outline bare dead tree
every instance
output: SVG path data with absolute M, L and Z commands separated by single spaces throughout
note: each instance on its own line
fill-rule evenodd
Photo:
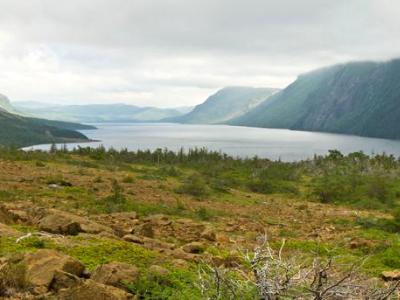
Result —
M 266 234 L 262 239 L 260 245 L 255 248 L 253 253 L 247 252 L 244 256 L 245 260 L 249 263 L 254 276 L 255 282 L 261 298 L 267 300 L 275 300 L 279 298 L 279 296 L 290 292 L 292 288 L 300 285 L 306 275 L 304 273 L 306 270 L 294 259 L 285 260 L 282 255 L 285 244 L 285 239 L 282 243 L 280 248 L 277 252 L 270 247 Z
M 208 266 L 200 271 L 200 284 L 204 295 L 212 295 L 206 299 L 245 299 L 238 297 L 242 290 L 251 286 L 255 288 L 258 294 L 257 299 L 267 300 L 292 299 L 332 300 L 347 299 L 379 300 L 398 299 L 396 295 L 400 287 L 400 281 L 396 281 L 385 288 L 371 283 L 371 281 L 361 276 L 360 270 L 366 259 L 361 260 L 349 265 L 339 264 L 340 257 L 330 257 L 324 258 L 317 256 L 307 264 L 305 259 L 297 259 L 293 256 L 284 257 L 283 252 L 285 245 L 285 241 L 283 241 L 279 250 L 274 250 L 269 244 L 265 235 L 260 244 L 252 251 L 243 252 L 243 257 L 250 270 L 250 275 L 238 267 L 235 271 L 241 276 L 235 277 L 229 276 L 233 270 Z
M 211 300 L 239 299 L 243 298 L 241 296 L 248 288 L 249 284 L 253 284 L 242 277 L 237 277 L 231 276 L 232 271 L 226 268 L 207 265 L 200 266 L 198 271 L 199 277 L 198 286 L 204 298 Z

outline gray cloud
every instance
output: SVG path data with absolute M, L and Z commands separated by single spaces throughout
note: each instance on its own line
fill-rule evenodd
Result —
M 122 101 L 145 105 L 171 106 L 195 104 L 203 100 L 208 94 L 225 85 L 242 85 L 284 87 L 299 74 L 321 66 L 352 60 L 382 60 L 400 56 L 400 3 L 395 0 L 282 0 L 278 1 L 262 0 L 95 0 L 74 0 L 64 1 L 42 0 L 17 1 L 13 0 L 0 0 L 0 90 L 16 100 L 35 100 L 72 103 Z

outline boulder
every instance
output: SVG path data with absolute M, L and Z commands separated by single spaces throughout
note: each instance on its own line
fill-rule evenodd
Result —
M 55 209 L 51 209 L 46 211 L 46 215 L 40 219 L 39 224 L 38 223 L 40 229 L 46 231 L 54 233 L 70 235 L 75 235 L 81 232 L 96 234 L 103 232 L 113 232 L 110 228 L 89 220 L 89 219 L 69 213 L 61 211 Z
M 141 237 L 135 235 L 129 234 L 124 236 L 123 235 L 123 240 L 137 244 L 144 244 L 144 239 Z
M 67 216 L 56 214 L 58 215 L 49 215 L 40 220 L 39 227 L 41 230 L 53 233 L 69 235 L 77 235 L 78 233 L 83 231 L 79 223 L 71 218 Z
M 154 236 L 154 234 L 153 225 L 149 222 L 142 224 L 135 228 L 134 232 L 136 235 L 143 236 L 151 238 L 155 237 Z
M 143 243 L 146 248 L 153 249 L 166 249 L 171 250 L 176 248 L 175 244 L 166 242 L 151 238 L 144 237 L 143 240 L 144 243 Z
M 125 283 L 131 283 L 136 282 L 139 276 L 139 272 L 138 268 L 132 265 L 116 262 L 112 262 L 114 263 L 105 264 L 98 267 L 96 269 L 92 274 L 91 279 L 97 282 L 102 284 L 114 286 L 120 288 L 125 288 Z
M 36 293 L 42 293 L 48 290 L 55 277 L 56 272 L 61 271 L 80 277 L 85 269 L 84 265 L 77 260 L 69 256 L 57 252 L 53 250 L 42 249 L 35 252 L 25 254 L 22 261 L 25 266 L 27 279 L 34 286 Z
M 216 241 L 216 234 L 212 229 L 208 228 L 207 228 L 201 233 L 200 237 L 209 241 L 213 241 L 212 242 Z
M 88 279 L 77 285 L 71 288 L 67 289 L 60 290 L 57 299 L 62 300 L 87 300 L 91 299 L 96 300 L 126 300 L 133 299 L 133 295 L 130 294 L 125 291 L 115 287 L 107 285 L 102 284 L 90 279 Z
M 173 236 L 177 237 L 179 240 L 187 242 L 191 242 L 198 241 L 201 234 L 205 229 L 207 227 L 203 224 L 189 219 L 179 219 L 174 222 L 171 224 Z M 164 228 L 168 228 L 168 225 L 167 227 Z
M 147 248 L 149 249 L 158 250 L 171 250 L 176 248 L 176 245 L 172 243 L 165 242 L 160 240 L 146 237 L 142 237 L 130 234 L 129 235 L 125 235 L 123 238 L 125 241 L 133 243 L 142 245 Z
M 183 246 L 182 245 L 182 250 L 187 253 L 195 254 L 199 254 L 204 252 L 205 248 L 204 244 L 200 242 L 191 242 L 193 243 L 189 243 Z
M 80 283 L 83 279 L 80 278 L 75 275 L 63 271 L 57 270 L 54 273 L 53 280 L 51 283 L 50 288 L 53 290 L 57 291 L 61 289 L 68 288 L 70 288 Z
M 199 262 L 201 259 L 201 255 L 197 254 L 193 254 L 185 252 L 182 248 L 177 248 L 179 249 L 170 250 L 165 252 L 170 256 L 173 257 L 176 259 L 188 261 L 192 261 Z
M 124 235 L 131 234 L 134 230 L 134 229 L 139 223 L 138 217 L 136 212 L 118 212 L 120 213 L 105 214 L 99 215 L 91 218 L 99 223 L 109 227 L 113 229 L 115 234 L 120 237 L 123 237 Z
M 43 215 L 42 216 L 42 212 L 46 210 L 44 208 L 36 207 L 30 202 L 12 202 L 8 203 L 4 203 L 0 205 L 0 222 L 7 224 L 18 223 L 31 225 L 36 223 L 38 215 L 40 219 Z
M 400 280 L 400 270 L 394 270 L 390 271 L 386 271 L 382 272 L 382 278 L 386 281 L 391 281 Z
M 158 226 L 167 226 L 172 224 L 172 220 L 170 220 L 167 216 L 160 214 L 155 214 L 157 215 L 153 215 L 146 218 L 144 220 L 152 223 L 153 225 Z

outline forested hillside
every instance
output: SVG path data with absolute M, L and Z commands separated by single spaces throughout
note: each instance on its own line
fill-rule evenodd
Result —
M 230 124 L 263 127 L 342 133 L 385 138 L 400 138 L 400 59 L 383 63 L 363 62 L 344 64 L 318 70 L 299 76 L 296 81 L 280 92 L 248 113 L 238 118 L 229 121 Z

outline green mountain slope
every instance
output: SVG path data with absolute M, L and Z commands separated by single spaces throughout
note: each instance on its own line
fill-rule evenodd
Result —
M 229 124 L 237 125 L 317 131 L 353 134 L 364 136 L 400 139 L 400 59 L 382 63 L 365 62 L 344 64 L 318 70 L 302 75 L 292 84 L 243 116 L 230 120 Z
M 167 119 L 166 121 L 182 123 L 203 124 L 211 124 L 224 123 L 230 119 L 241 115 L 249 111 L 256 106 L 278 91 L 277 89 L 267 88 L 235 87 L 228 87 L 220 90 L 216 93 L 208 98 L 205 102 L 197 106 L 189 113 L 176 118 Z
M 20 147 L 33 145 L 35 144 L 50 143 L 57 142 L 55 143 L 88 141 L 88 137 L 74 130 L 95 129 L 93 126 L 67 122 L 55 121 L 33 118 L 25 117 L 15 114 L 17 111 L 11 104 L 8 98 L 0 93 L 0 145 L 7 146 L 15 146 Z
M 65 106 L 57 105 L 45 105 L 41 103 L 36 104 L 28 102 L 20 103 L 17 102 L 13 104 L 20 112 L 26 115 L 49 119 L 56 120 L 61 120 L 73 122 L 87 122 L 91 123 L 114 122 L 149 122 L 158 121 L 165 118 L 179 116 L 184 113 L 176 109 L 166 109 L 151 107 L 140 107 L 132 105 L 122 104 L 105 104 L 83 105 L 71 105 Z
M 0 111 L 0 145 L 11 146 L 11 145 L 19 147 L 34 145 L 35 144 L 73 142 L 88 141 L 87 137 L 79 132 L 63 128 L 61 126 L 73 126 L 71 124 L 60 122 L 52 122 L 50 121 L 23 117 L 9 113 L 4 111 Z

